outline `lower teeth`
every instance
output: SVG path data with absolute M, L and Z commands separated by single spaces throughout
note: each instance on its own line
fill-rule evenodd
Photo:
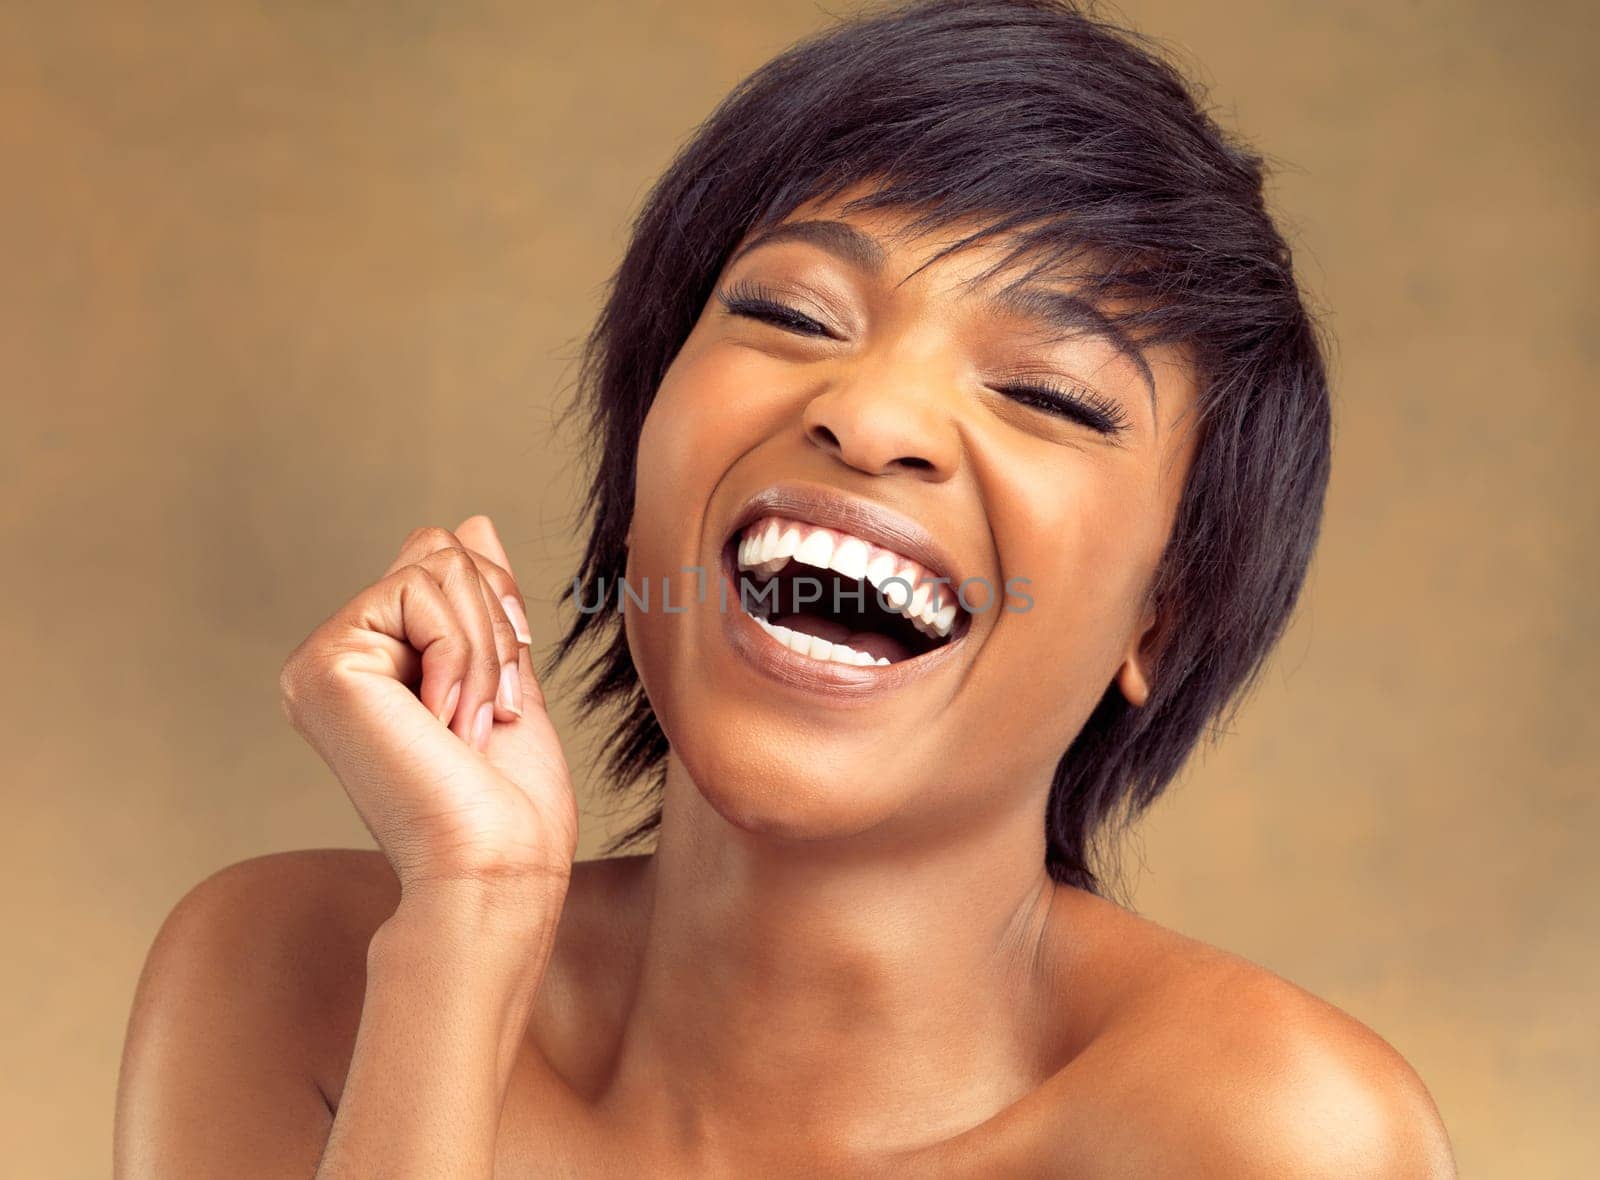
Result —
M 761 617 L 752 615 L 755 621 L 774 638 L 799 654 L 826 661 L 858 666 L 875 665 L 887 665 L 892 662 L 886 657 L 873 657 L 867 653 L 858 651 L 843 643 L 833 643 L 827 640 L 772 623 Z

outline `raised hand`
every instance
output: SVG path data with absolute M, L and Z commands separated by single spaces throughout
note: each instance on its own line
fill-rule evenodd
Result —
M 575 857 L 578 821 L 570 774 L 532 667 L 525 611 L 508 559 L 488 516 L 474 515 L 453 531 L 428 526 L 410 533 L 388 571 L 314 630 L 287 658 L 280 673 L 281 705 L 290 721 L 334 771 L 401 882 L 403 894 L 432 884 L 466 881 L 535 883 L 545 876 L 564 887 Z

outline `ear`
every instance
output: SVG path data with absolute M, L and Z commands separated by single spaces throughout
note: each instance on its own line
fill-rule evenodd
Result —
M 1148 607 L 1141 621 L 1138 634 L 1117 673 L 1115 678 L 1121 692 L 1131 705 L 1142 708 L 1150 697 L 1155 658 L 1160 646 L 1162 621 L 1153 607 Z

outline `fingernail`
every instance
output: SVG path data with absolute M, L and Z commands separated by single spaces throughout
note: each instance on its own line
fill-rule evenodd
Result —
M 492 724 L 493 702 L 485 701 L 479 708 L 475 718 L 472 734 L 473 745 L 480 750 L 485 749 L 487 740 Z
M 440 718 L 441 722 L 448 726 L 460 697 L 463 682 L 457 681 L 448 692 L 441 708 Z
M 518 664 L 514 663 L 506 663 L 501 669 L 497 701 L 503 709 L 520 716 L 522 712 L 521 703 L 521 693 Z
M 501 601 L 511 622 L 518 641 L 522 644 L 531 645 L 531 634 L 527 618 L 521 604 L 515 596 L 509 594 L 501 597 Z

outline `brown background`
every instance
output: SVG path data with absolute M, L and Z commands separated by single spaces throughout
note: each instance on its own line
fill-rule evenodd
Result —
M 842 5 L 738 0 L 574 4 L 26 4 L 0 9 L 0 348 L 5 752 L 3 1033 L 7 1054 L 0 1132 L 12 1174 L 100 1175 L 108 1168 L 112 1098 L 127 1006 L 148 941 L 179 895 L 214 868 L 264 851 L 368 842 L 335 780 L 278 717 L 275 673 L 302 635 L 382 570 L 411 526 L 492 513 L 531 596 L 536 634 L 553 635 L 553 602 L 574 561 L 572 439 L 551 426 L 633 209 L 676 147 L 734 81 Z M 1335 469 L 1323 540 L 1300 617 L 1232 735 L 1192 767 L 1150 819 L 1131 859 L 1144 913 L 1249 956 L 1345 1008 L 1392 1040 L 1432 1086 L 1468 1176 L 1580 1176 L 1594 1163 L 1579 1114 L 1597 1107 L 1595 683 L 1600 664 L 1586 591 L 1596 583 L 1595 82 L 1585 62 L 1596 31 L 1588 5 L 1542 5 L 1532 25 L 1494 3 L 1136 2 L 1122 10 L 1206 80 L 1221 114 L 1285 164 L 1274 194 L 1337 339 Z M 587 738 L 563 703 L 558 718 L 581 770 Z M 616 821 L 590 810 L 582 854 Z

